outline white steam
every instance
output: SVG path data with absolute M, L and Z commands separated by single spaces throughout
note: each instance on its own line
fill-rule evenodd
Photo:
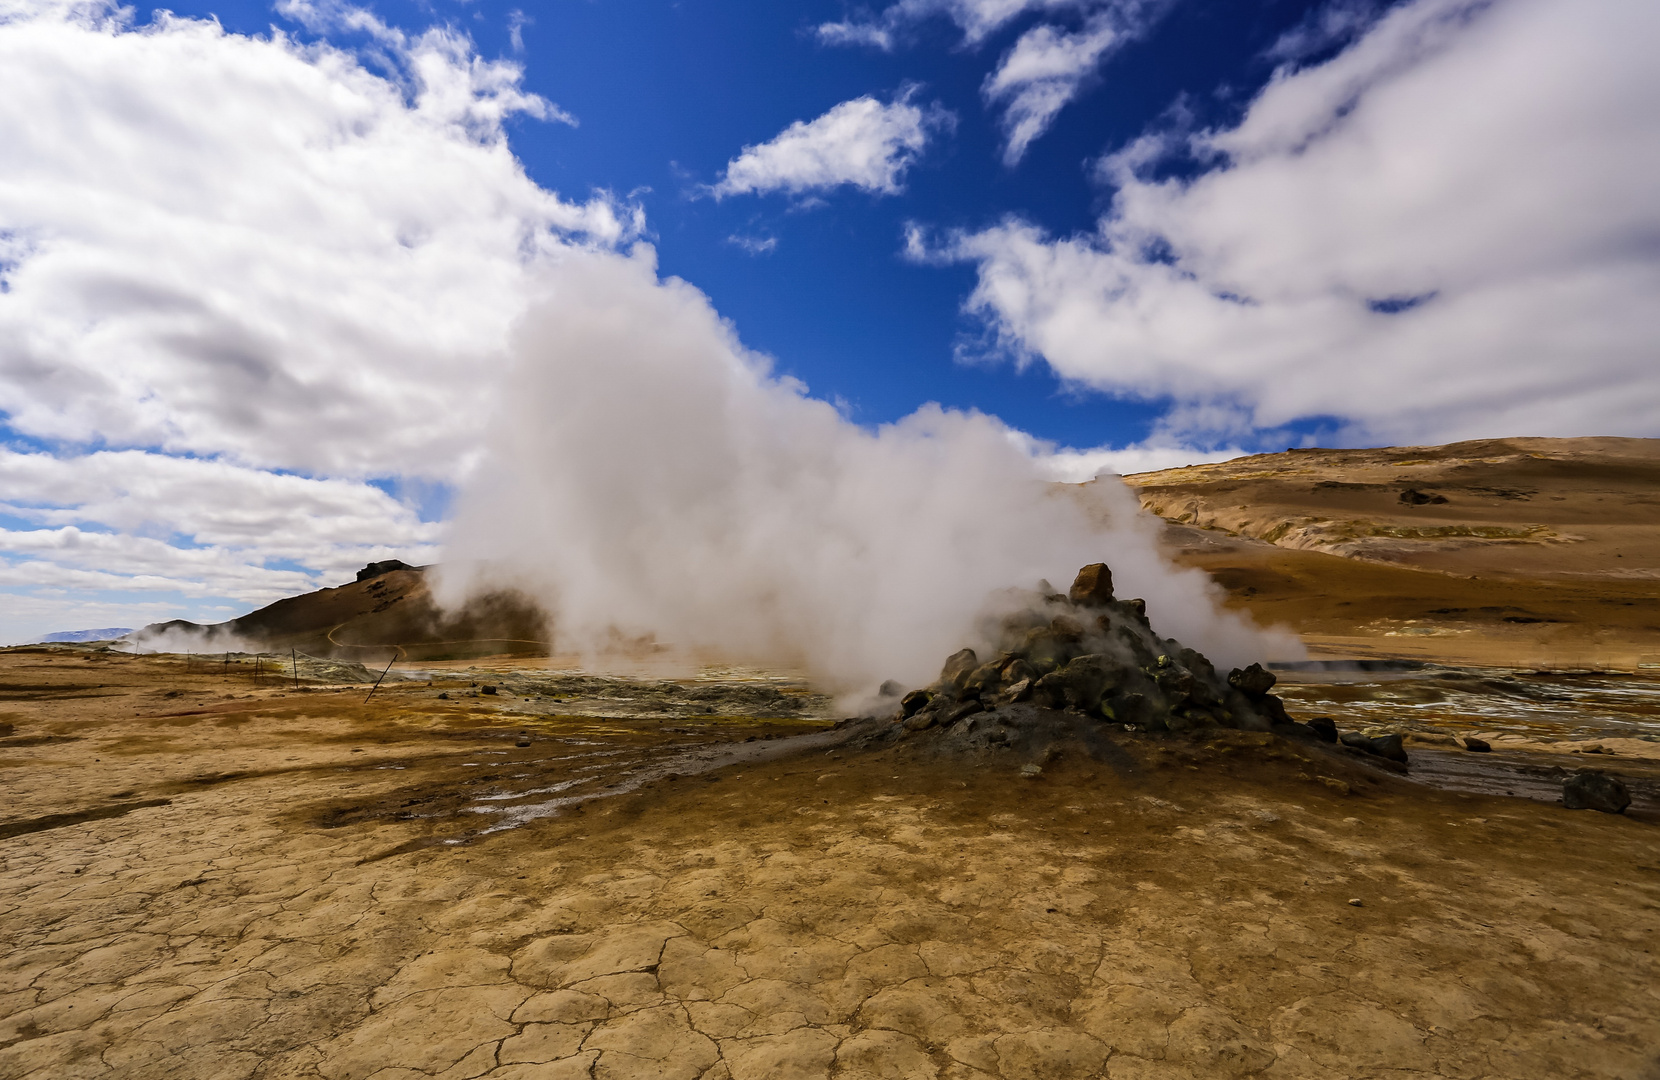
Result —
M 632 258 L 599 252 L 574 254 L 550 274 L 547 298 L 523 321 L 486 464 L 462 498 L 438 593 L 452 604 L 478 589 L 513 585 L 540 601 L 552 615 L 558 647 L 599 661 L 621 641 L 655 640 L 680 658 L 799 666 L 828 688 L 856 694 L 889 677 L 914 686 L 933 680 L 945 655 L 974 641 L 976 618 L 996 589 L 1031 586 L 1044 577 L 1064 588 L 1081 564 L 1109 562 L 1123 596 L 1145 596 L 1155 627 L 1227 664 L 1298 649 L 1288 635 L 1269 636 L 1217 608 L 1206 576 L 1171 568 L 1156 551 L 1156 528 L 1125 487 L 1109 480 L 1081 490 L 1048 484 L 995 418 L 928 407 L 873 432 L 855 426 L 796 382 L 770 376 L 765 358 L 745 350 L 702 293 L 679 279 L 658 280 L 652 250 L 641 244 Z

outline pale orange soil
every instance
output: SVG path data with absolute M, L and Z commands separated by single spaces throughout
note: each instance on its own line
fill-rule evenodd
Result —
M 538 699 L 470 697 L 472 677 L 346 691 L 259 689 L 193 673 L 168 658 L 83 660 L 66 650 L 0 652 L 7 735 L 0 744 L 0 1078 L 152 1077 L 508 1078 L 1081 1077 L 1660 1077 L 1660 851 L 1655 825 L 1523 800 L 1439 793 L 1319 752 L 1240 732 L 1194 741 L 1123 738 L 1111 764 L 1065 755 L 1024 781 L 1017 760 L 937 761 L 908 750 L 825 750 L 669 779 L 488 835 L 496 805 L 529 807 L 578 775 L 620 775 L 643 757 L 825 728 L 810 718 L 574 716 Z

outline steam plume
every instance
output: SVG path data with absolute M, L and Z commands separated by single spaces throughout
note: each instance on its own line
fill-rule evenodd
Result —
M 1104 481 L 1084 491 L 1050 485 L 995 418 L 926 406 L 897 423 L 868 432 L 791 380 L 771 376 L 764 358 L 745 350 L 702 293 L 679 279 L 658 280 L 652 250 L 642 245 L 630 256 L 578 253 L 550 273 L 548 298 L 521 323 L 488 463 L 463 494 L 438 595 L 451 603 L 480 588 L 512 586 L 529 593 L 552 613 L 558 647 L 598 658 L 618 639 L 654 638 L 685 658 L 799 665 L 828 687 L 851 695 L 890 677 L 914 686 L 932 680 L 944 655 L 973 641 L 976 619 L 993 591 L 1049 579 L 1064 586 L 1085 562 L 1108 561 L 1125 596 L 1144 596 L 1155 626 L 1227 664 L 1297 647 L 1285 637 L 1271 640 L 1236 616 L 1218 613 L 1208 578 L 1172 568 L 1156 553 L 1154 525 L 1122 484 Z

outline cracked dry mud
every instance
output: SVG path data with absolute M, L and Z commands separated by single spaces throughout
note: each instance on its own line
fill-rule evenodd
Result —
M 1660 833 L 1650 824 L 1519 800 L 1429 791 L 1350 769 L 1345 797 L 1297 747 L 1237 732 L 1214 741 L 1123 740 L 1130 767 L 1065 756 L 1028 781 L 1012 759 L 974 765 L 824 748 L 669 778 L 485 835 L 487 795 L 526 800 L 603 760 L 618 776 L 642 756 L 666 760 L 721 742 L 813 730 L 804 719 L 677 719 L 674 732 L 644 720 L 534 715 L 485 699 L 437 700 L 438 687 L 400 685 L 363 704 L 363 689 L 295 693 L 182 675 L 169 660 L 0 652 L 3 807 L 0 846 L 0 1078 L 309 1077 L 331 1080 L 697 1078 L 1444 1077 L 1660 1077 Z

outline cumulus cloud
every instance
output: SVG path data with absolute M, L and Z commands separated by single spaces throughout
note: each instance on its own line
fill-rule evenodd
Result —
M 241 604 L 231 615 L 289 595 L 351 579 L 352 571 L 370 561 L 396 556 L 417 564 L 437 560 L 442 529 L 377 487 L 360 481 L 307 478 L 211 461 L 130 450 L 68 456 L 0 450 L 0 519 L 17 527 L 0 528 L 0 587 L 6 590 L 5 614 L 0 619 L 0 640 L 18 640 L 72 627 L 58 624 L 88 600 L 65 602 L 64 593 L 111 593 L 93 605 L 107 614 L 122 614 L 126 625 L 142 624 L 159 610 L 144 594 L 166 593 L 189 599 L 230 598 Z
M 245 607 L 334 580 L 371 557 L 432 558 L 435 528 L 364 479 L 399 476 L 452 484 L 470 467 L 495 405 L 493 371 L 503 360 L 508 325 L 535 299 L 538 268 L 579 248 L 625 242 L 642 227 L 638 211 L 603 193 L 574 203 L 536 186 L 510 152 L 502 123 L 513 115 L 571 122 L 556 106 L 522 90 L 518 66 L 479 58 L 463 37 L 444 29 L 411 36 L 352 6 L 291 0 L 281 9 L 303 25 L 366 35 L 374 69 L 332 44 L 228 34 L 217 23 L 159 14 L 147 25 L 110 4 L 4 1 L 0 19 L 0 421 L 12 442 L 61 450 L 0 456 L 0 639 L 75 627 L 41 622 L 57 610 L 103 625 L 142 623 L 165 593 L 175 614 Z
M 1128 476 L 1132 474 L 1228 460 L 1245 455 L 1246 451 L 1238 447 L 1202 448 L 1184 444 L 1176 440 L 1155 437 L 1122 447 L 1106 446 L 1083 449 L 1056 446 L 1020 431 L 1010 431 L 1013 444 L 1030 455 L 1041 475 L 1054 482 L 1067 483 L 1083 483 L 1104 475 Z
M 456 476 L 464 465 L 490 401 L 475 368 L 500 352 L 505 327 L 528 301 L 529 265 L 556 256 L 575 237 L 614 243 L 638 227 L 630 211 L 604 195 L 576 205 L 537 187 L 511 155 L 501 125 L 512 114 L 552 115 L 552 106 L 518 89 L 518 67 L 476 58 L 465 41 L 442 29 L 392 43 L 403 81 L 369 72 L 351 55 L 326 45 L 227 34 L 215 23 L 160 15 L 153 26 L 131 27 L 114 10 L 42 8 L 0 23 L 0 138 L 8 163 L 0 182 L 5 291 L 0 294 L 0 405 L 13 429 L 39 438 L 228 456 L 246 463 L 332 474 Z
M 721 180 L 710 189 L 717 199 L 732 195 L 784 191 L 795 194 L 850 185 L 875 194 L 897 194 L 901 189 L 902 175 L 924 150 L 932 133 L 953 123 L 951 114 L 936 104 L 925 108 L 912 103 L 915 87 L 902 92 L 890 105 L 868 95 L 838 104 L 812 121 L 795 121 L 767 143 L 747 147 L 727 165 Z
M 970 302 L 1017 355 L 1040 358 L 1065 380 L 1119 394 L 1172 398 L 1193 426 L 1174 435 L 1325 418 L 1340 438 L 1362 441 L 1430 441 L 1498 435 L 1660 434 L 1660 381 L 1654 378 L 1653 342 L 1660 340 L 1660 206 L 1651 189 L 1660 164 L 1660 72 L 1646 46 L 1660 31 L 1660 8 L 1606 0 L 1565 7 L 1547 0 L 1416 0 L 1392 10 L 1338 56 L 1316 66 L 1281 68 L 1235 127 L 1172 140 L 1153 137 L 1105 160 L 1104 176 L 1119 189 L 1095 233 L 1055 239 L 1016 219 L 913 252 L 975 261 L 980 275 Z M 1174 141 L 1203 168 L 1194 178 L 1157 180 L 1144 168 Z
M 506 410 L 493 434 L 490 459 L 465 492 L 449 545 L 444 586 L 455 597 L 472 584 L 508 583 L 531 592 L 551 611 L 559 646 L 602 660 L 609 643 L 650 638 L 683 663 L 701 659 L 798 665 L 828 686 L 855 694 L 891 677 L 916 685 L 932 680 L 944 655 L 975 641 L 975 619 L 996 589 L 1066 581 L 1086 562 L 1110 561 L 1122 594 L 1146 596 L 1154 624 L 1229 662 L 1296 645 L 1260 635 L 1234 615 L 1218 614 L 1206 575 L 1172 569 L 1156 548 L 1157 526 L 1124 486 L 1105 482 L 1083 493 L 1054 487 L 1006 427 L 991 417 L 930 407 L 874 431 L 859 428 L 799 384 L 770 376 L 766 360 L 746 350 L 702 294 L 683 281 L 658 279 L 647 248 L 631 258 L 597 252 L 552 270 L 548 300 L 522 325 Z

